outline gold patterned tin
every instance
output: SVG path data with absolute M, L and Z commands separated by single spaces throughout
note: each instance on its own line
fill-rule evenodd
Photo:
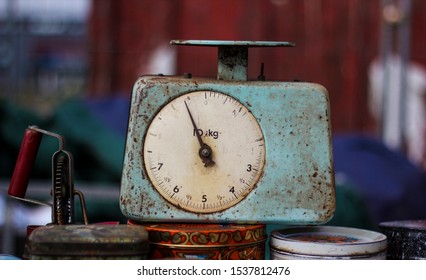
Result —
M 99 224 L 83 225 L 72 224 L 70 225 L 51 225 L 41 226 L 33 229 L 26 242 L 24 255 L 25 259 L 36 260 L 50 260 L 54 259 L 69 260 L 74 260 L 79 259 L 88 260 L 92 259 L 101 260 L 130 259 L 146 259 L 147 257 L 149 246 L 147 231 L 143 227 L 128 225 L 119 225 Z
M 152 223 L 146 224 L 129 221 L 128 224 L 138 224 L 145 227 L 148 232 L 150 245 L 149 259 L 202 259 L 225 260 L 250 260 L 248 259 L 260 260 L 265 258 L 266 228 L 265 224 L 256 224 L 252 225 L 240 224 L 190 224 L 160 223 L 156 224 Z

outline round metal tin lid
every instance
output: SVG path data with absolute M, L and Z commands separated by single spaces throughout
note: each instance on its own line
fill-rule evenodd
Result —
M 266 241 L 266 225 L 262 224 L 255 224 L 251 225 L 247 224 L 189 224 L 167 223 L 148 223 L 146 224 L 129 221 L 128 224 L 136 224 L 144 226 L 148 232 L 151 244 L 197 246 L 226 246 L 233 245 L 237 246 L 247 244 L 262 242 Z
M 325 226 L 312 226 L 310 227 L 295 227 L 272 231 L 270 244 L 272 248 L 283 251 L 298 254 L 324 256 L 337 256 L 360 255 L 374 254 L 383 251 L 387 248 L 387 239 L 385 235 L 377 232 L 366 230 L 353 228 Z

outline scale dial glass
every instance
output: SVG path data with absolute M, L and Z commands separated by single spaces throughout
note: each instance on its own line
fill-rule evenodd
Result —
M 243 200 L 255 187 L 262 175 L 265 162 L 265 142 L 261 127 L 254 116 L 244 105 L 234 98 L 222 93 L 211 91 L 195 91 L 180 96 L 165 105 L 154 118 L 148 128 L 145 136 L 143 150 L 143 158 L 146 172 L 153 186 L 161 195 L 165 199 L 177 207 L 195 213 L 212 213 L 226 210 Z

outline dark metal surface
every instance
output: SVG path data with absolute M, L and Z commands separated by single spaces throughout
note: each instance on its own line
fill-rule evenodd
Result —
M 51 225 L 39 227 L 33 230 L 28 239 L 25 249 L 25 257 L 29 259 L 145 259 L 148 252 L 148 234 L 144 227 L 139 226 L 123 225 L 96 224 L 88 225 L 77 225 Z
M 404 260 L 415 259 L 419 259 L 426 260 L 426 220 L 407 220 L 403 221 L 392 221 L 379 223 L 379 226 L 382 231 L 388 238 L 388 246 L 387 259 L 400 259 Z

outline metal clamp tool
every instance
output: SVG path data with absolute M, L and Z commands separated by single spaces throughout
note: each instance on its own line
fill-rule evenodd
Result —
M 26 130 L 23 138 L 15 167 L 9 187 L 8 191 L 8 195 L 16 199 L 28 202 L 52 207 L 52 224 L 64 225 L 75 223 L 74 196 L 78 194 L 80 201 L 84 223 L 88 225 L 88 220 L 85 202 L 82 192 L 74 189 L 73 175 L 72 168 L 73 164 L 72 155 L 64 149 L 64 140 L 62 136 L 39 128 L 36 126 L 29 126 Z M 50 204 L 35 200 L 25 198 L 31 171 L 34 164 L 43 134 L 56 138 L 59 142 L 59 149 L 52 155 L 52 184 L 51 195 L 53 199 L 52 203 Z

